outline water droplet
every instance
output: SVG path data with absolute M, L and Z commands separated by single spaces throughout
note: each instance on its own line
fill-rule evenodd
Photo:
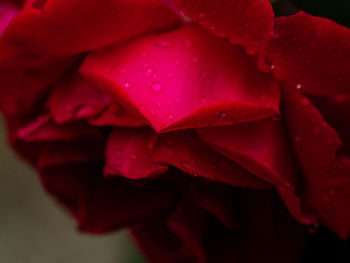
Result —
M 128 89 L 131 88 L 131 84 L 128 82 L 127 81 L 124 85 L 124 87 Z
M 144 66 L 145 69 L 149 68 L 150 65 L 147 63 L 145 63 Z
M 315 234 L 319 231 L 320 227 L 320 223 L 316 222 L 312 223 L 311 225 L 309 225 L 307 229 L 308 233 L 313 234 Z
M 144 76 L 149 77 L 153 74 L 153 70 L 149 68 L 145 70 L 144 75 Z
M 174 119 L 174 116 L 172 115 L 168 115 L 169 120 L 170 119 Z
M 198 14 L 198 16 L 199 19 L 203 19 L 207 16 L 206 15 L 205 13 L 202 13 Z
M 157 102 L 156 105 L 158 108 L 161 108 L 162 104 L 161 102 Z
M 224 111 L 219 114 L 219 119 L 222 120 L 227 119 L 228 115 L 227 112 Z
M 215 27 L 214 26 L 210 26 L 210 30 L 213 30 L 211 31 L 215 30 Z
M 157 92 L 161 90 L 162 88 L 161 84 L 158 82 L 154 82 L 153 84 L 152 82 L 151 89 L 156 92 Z
M 173 73 L 169 73 L 167 74 L 168 78 L 173 78 L 174 76 L 174 74 Z
M 130 156 L 130 160 L 131 159 L 135 160 L 137 157 L 135 154 L 131 154 Z
M 207 74 L 202 72 L 201 71 L 200 76 L 201 78 L 205 79 L 207 76 Z
M 140 105 L 140 110 L 143 111 L 145 110 L 145 106 L 144 105 Z
M 158 76 L 155 72 L 152 76 L 153 78 L 157 78 Z
M 256 54 L 257 50 L 257 48 L 255 47 L 246 47 L 246 53 L 250 55 L 252 55 Z
M 259 58 L 257 64 L 259 68 L 262 72 L 271 72 L 274 68 L 274 66 L 271 61 L 266 58 L 260 57 Z
M 178 61 L 175 61 L 175 65 L 180 65 L 180 61 L 176 60 Z
M 279 113 L 274 116 L 271 118 L 275 121 L 280 121 L 282 118 L 281 113 Z
M 300 90 L 302 87 L 302 85 L 301 84 L 297 84 L 296 87 L 296 89 Z
M 168 41 L 164 41 L 166 40 L 162 41 L 159 43 L 158 44 L 161 48 L 166 49 L 167 49 L 172 47 L 172 43 Z
M 122 68 L 121 71 L 121 73 L 126 73 L 127 71 L 127 69 L 126 68 Z

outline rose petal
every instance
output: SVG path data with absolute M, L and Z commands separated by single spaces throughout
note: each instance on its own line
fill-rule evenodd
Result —
M 113 48 L 99 51 L 88 56 L 80 70 L 84 75 L 109 94 L 114 99 L 129 110 L 138 110 L 151 124 L 156 131 L 165 131 L 179 129 L 227 124 L 261 119 L 278 113 L 280 95 L 279 88 L 270 77 L 258 71 L 254 60 L 245 54 L 241 48 L 232 45 L 225 40 L 219 39 L 212 36 L 199 27 L 192 24 L 181 29 L 155 36 L 148 37 L 129 43 L 125 46 L 117 46 Z
M 35 9 L 29 9 L 24 11 L 16 17 L 7 29 L 3 36 L 1 45 L 8 45 L 22 52 L 44 55 L 66 55 L 79 53 L 107 45 L 127 39 L 146 32 L 159 30 L 173 27 L 179 24 L 179 18 L 161 3 L 154 0 L 140 0 L 136 1 L 124 0 L 105 0 L 102 4 L 96 0 L 87 2 L 82 0 L 75 1 L 65 0 L 48 0 L 43 11 Z
M 53 122 L 49 115 L 43 115 L 38 117 L 38 119 L 30 123 L 26 126 L 22 127 L 18 130 L 18 137 L 26 142 L 51 141 L 61 141 L 75 139 L 85 140 L 86 139 L 101 138 L 101 133 L 97 128 L 88 126 L 83 123 L 75 123 L 64 125 L 58 125 Z
M 289 150 L 289 146 L 285 136 L 283 128 L 280 121 L 275 121 L 271 119 L 266 119 L 259 121 L 246 123 L 227 126 L 208 128 L 196 129 L 201 139 L 223 155 L 237 163 L 255 175 L 268 182 L 275 185 L 293 189 L 297 182 L 295 164 Z
M 17 14 L 19 10 L 12 5 L 8 3 L 6 3 L 0 2 L 0 36 L 4 31 L 11 21 Z
M 233 43 L 246 44 L 254 45 L 258 42 L 270 38 L 273 33 L 273 21 L 274 15 L 271 4 L 268 0 L 222 0 L 218 1 L 206 0 L 178 0 L 176 3 L 178 7 L 182 9 L 184 13 L 206 28 L 211 30 L 215 34 L 220 36 L 229 38 Z
M 158 162 L 163 162 L 174 166 L 181 170 L 194 176 L 200 176 L 215 181 L 221 182 L 235 186 L 260 189 L 269 188 L 269 186 L 253 175 L 223 156 L 217 153 L 200 140 L 196 134 L 192 131 L 180 131 L 160 135 L 154 150 L 153 159 Z
M 152 176 L 164 173 L 167 169 L 167 165 L 159 164 L 152 161 L 151 156 L 151 151 L 152 143 L 157 135 L 149 128 L 130 129 L 124 128 L 114 128 L 111 133 L 106 146 L 106 163 L 104 169 L 105 175 L 121 175 L 130 179 L 138 179 Z
M 95 117 L 88 119 L 89 124 L 99 126 L 112 126 L 133 127 L 141 127 L 147 125 L 147 121 L 140 114 L 132 113 L 121 106 L 113 102 L 112 101 L 103 112 L 99 115 Z
M 273 64 L 275 77 L 280 80 L 288 81 L 289 84 L 307 93 L 317 95 L 338 95 L 344 93 L 349 93 L 350 76 L 349 72 L 350 62 L 350 30 L 327 19 L 315 17 L 301 12 L 296 15 L 287 17 L 280 17 L 275 20 L 275 32 L 278 37 L 271 41 L 268 45 L 261 49 L 258 53 L 269 60 L 269 64 Z
M 54 120 L 58 123 L 73 121 L 78 119 L 92 117 L 97 115 L 102 112 L 105 107 L 110 103 L 110 98 L 80 76 L 75 76 L 71 78 L 65 79 L 56 85 L 54 87 L 47 102 L 47 105 Z
M 293 140 L 293 145 L 296 153 L 305 175 L 305 182 L 306 188 L 303 197 L 303 204 L 315 210 L 323 223 L 337 233 L 340 237 L 345 238 L 349 236 L 350 226 L 350 211 L 349 207 L 350 197 L 350 159 L 337 154 L 341 146 L 341 140 L 335 131 L 329 126 L 320 113 L 310 102 L 307 98 L 301 95 L 298 91 L 290 89 L 286 89 L 285 94 L 285 103 L 284 103 L 286 122 Z

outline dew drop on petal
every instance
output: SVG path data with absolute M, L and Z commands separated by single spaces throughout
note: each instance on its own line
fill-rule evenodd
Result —
M 219 119 L 222 120 L 227 119 L 228 115 L 227 112 L 223 111 L 219 114 Z
M 153 70 L 149 68 L 145 70 L 144 75 L 144 76 L 149 77 L 153 74 Z
M 128 82 L 127 81 L 124 85 L 124 87 L 128 89 L 131 88 L 131 84 Z
M 282 118 L 281 113 L 279 113 L 275 115 L 271 118 L 275 121 L 280 121 Z
M 162 89 L 162 85 L 158 82 L 153 82 L 151 86 L 152 91 L 157 92 L 161 90 Z
M 135 160 L 137 157 L 135 154 L 131 154 L 130 156 L 130 160 L 131 159 Z
M 170 119 L 174 119 L 174 116 L 172 115 L 168 115 L 169 120 Z
M 174 74 L 173 73 L 169 73 L 167 74 L 168 78 L 173 78 L 174 76 Z
M 302 87 L 302 85 L 301 84 L 297 84 L 296 87 L 296 89 L 300 90 Z
M 320 227 L 320 223 L 316 222 L 314 223 L 313 223 L 310 225 L 309 225 L 307 229 L 308 233 L 313 234 L 315 234 L 319 231 Z
M 268 73 L 266 72 L 271 72 L 275 67 L 271 61 L 266 58 L 260 57 L 259 58 L 257 64 L 260 70 L 263 72 Z

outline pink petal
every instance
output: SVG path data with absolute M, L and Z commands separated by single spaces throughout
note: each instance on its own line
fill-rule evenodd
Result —
M 279 88 L 270 77 L 258 71 L 254 59 L 246 55 L 242 49 L 232 45 L 226 41 L 212 36 L 196 25 L 190 25 L 181 29 L 155 36 L 148 37 L 120 46 L 99 51 L 88 56 L 80 70 L 87 77 L 122 105 L 128 109 L 140 112 L 151 124 L 156 131 L 165 131 L 188 128 L 228 124 L 261 119 L 278 113 L 279 102 L 280 98 Z

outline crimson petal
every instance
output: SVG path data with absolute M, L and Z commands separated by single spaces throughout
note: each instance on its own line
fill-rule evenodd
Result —
M 348 207 L 350 200 L 350 159 L 336 153 L 341 149 L 342 143 L 336 131 L 329 126 L 320 113 L 310 102 L 310 101 L 299 92 L 295 90 L 286 89 L 284 104 L 286 121 L 293 141 L 294 148 L 305 175 L 305 183 L 307 187 L 303 196 L 303 204 L 310 207 L 315 210 L 323 223 L 337 233 L 340 237 L 345 238 L 349 237 L 350 227 L 350 211 Z
M 125 128 L 114 128 L 109 137 L 106 147 L 106 162 L 104 170 L 106 175 L 121 175 L 130 179 L 137 179 L 154 176 L 155 175 L 164 173 L 167 169 L 166 165 L 156 163 L 152 161 L 151 150 L 157 135 L 152 130 L 148 128 L 131 129 Z
M 203 142 L 199 138 L 193 131 L 179 131 L 160 135 L 158 140 L 154 148 L 153 159 L 158 162 L 163 162 L 174 166 L 181 170 L 194 176 L 200 176 L 211 180 L 225 183 L 236 186 L 251 188 L 264 189 L 269 188 L 269 185 L 265 183 L 228 159 L 214 151 Z
M 349 94 L 350 74 L 349 75 L 350 59 L 350 29 L 342 26 L 330 20 L 316 17 L 301 12 L 295 15 L 287 17 L 280 17 L 275 20 L 275 29 L 276 37 L 258 52 L 258 54 L 268 59 L 269 64 L 273 64 L 274 69 L 274 73 L 277 79 L 286 81 L 291 85 L 307 93 L 317 95 L 337 95 L 345 93 Z
M 217 35 L 228 38 L 234 43 L 254 45 L 258 42 L 269 39 L 273 34 L 273 22 L 274 14 L 269 0 L 222 0 L 218 1 L 206 0 L 177 0 L 176 5 L 183 10 L 185 14 L 193 19 L 197 22 Z
M 228 124 L 261 119 L 265 117 L 272 116 L 279 112 L 280 91 L 276 83 L 268 76 L 258 71 L 254 59 L 247 56 L 241 48 L 232 45 L 227 41 L 214 37 L 199 27 L 193 24 L 172 32 L 144 38 L 125 45 L 99 51 L 88 56 L 80 70 L 84 75 L 109 94 L 123 106 L 130 110 L 139 111 L 151 124 L 156 131 L 165 131 L 188 128 Z

